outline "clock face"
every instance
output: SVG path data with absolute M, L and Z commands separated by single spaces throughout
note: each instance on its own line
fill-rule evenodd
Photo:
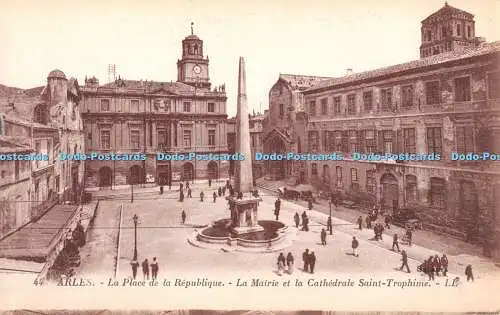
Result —
M 202 70 L 200 66 L 199 65 L 195 65 L 193 68 L 193 72 L 196 74 L 200 74 Z

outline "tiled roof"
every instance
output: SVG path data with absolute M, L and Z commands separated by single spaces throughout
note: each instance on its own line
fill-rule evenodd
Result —
M 357 81 L 372 79 L 383 76 L 430 66 L 442 64 L 449 62 L 496 53 L 500 53 L 500 41 L 496 41 L 491 43 L 486 43 L 477 48 L 469 49 L 463 52 L 449 52 L 420 59 L 396 65 L 363 72 L 359 73 L 355 73 L 347 76 L 325 80 L 306 90 L 306 92 L 312 92 L 319 89 L 334 87 L 338 85 L 353 83 Z
M 451 6 L 446 2 L 444 6 L 440 9 L 423 20 L 422 23 L 425 23 L 427 20 L 439 15 L 444 15 L 456 13 L 461 14 L 463 14 L 469 17 L 469 18 L 473 18 L 475 16 L 472 14 L 467 12 L 456 8 Z
M 295 90 L 304 90 L 326 79 L 331 79 L 331 77 L 326 77 L 314 76 L 304 75 L 284 74 L 280 74 L 279 78 L 285 81 Z

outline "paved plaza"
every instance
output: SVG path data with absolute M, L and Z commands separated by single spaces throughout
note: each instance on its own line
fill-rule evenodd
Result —
M 210 189 L 206 183 L 198 183 L 193 186 L 191 198 L 185 198 L 184 202 L 178 202 L 178 187 L 173 187 L 170 192 L 167 188 L 163 195 L 152 189 L 136 190 L 133 203 L 130 202 L 130 192 L 122 191 L 113 199 L 101 201 L 93 229 L 90 233 L 88 244 L 82 249 L 82 253 L 86 253 L 82 259 L 83 264 L 78 273 L 82 276 L 114 276 L 116 264 L 118 277 L 131 276 L 130 262 L 133 256 L 134 234 L 132 217 L 135 213 L 140 217 L 137 234 L 138 260 L 157 258 L 159 262 L 160 278 L 188 276 L 209 277 L 222 276 L 264 277 L 268 278 L 279 277 L 276 273 L 276 261 L 279 252 L 263 253 L 228 252 L 223 250 L 199 248 L 189 244 L 187 240 L 194 232 L 197 226 L 207 225 L 218 219 L 230 217 L 227 202 L 224 197 L 220 198 L 214 204 L 211 196 L 218 186 L 214 184 Z M 411 274 L 397 270 L 401 263 L 401 255 L 391 250 L 392 238 L 386 234 L 383 241 L 374 241 L 372 229 L 359 231 L 355 225 L 334 217 L 333 223 L 334 229 L 333 236 L 327 235 L 327 246 L 322 246 L 320 242 L 320 230 L 325 227 L 327 215 L 320 212 L 306 210 L 312 222 L 310 232 L 299 231 L 292 245 L 283 250 L 285 256 L 289 251 L 294 255 L 295 263 L 294 278 L 309 278 L 313 276 L 302 271 L 302 253 L 306 247 L 315 252 L 317 259 L 314 278 L 351 275 L 358 277 L 384 277 L 388 278 L 426 280 L 426 276 L 416 271 L 416 267 L 429 256 L 442 253 L 416 245 L 410 247 L 399 245 L 408 252 Z M 475 256 L 448 256 L 450 261 L 450 278 L 463 274 L 464 267 L 470 263 L 474 266 L 477 282 L 486 277 L 491 278 L 497 269 L 491 261 Z M 298 204 L 283 200 L 279 220 L 295 229 L 292 216 L 297 212 L 301 213 L 306 209 Z M 273 210 L 276 197 L 263 191 L 262 201 L 259 206 L 259 219 L 274 220 Z M 359 257 L 352 257 L 351 252 L 351 242 L 353 234 L 360 240 Z M 122 205 L 122 227 L 118 237 L 119 212 Z M 181 213 L 183 209 L 187 215 L 186 225 L 181 223 Z M 200 201 L 199 194 L 203 189 L 205 196 L 204 203 Z M 117 252 L 119 256 L 118 265 L 113 258 Z

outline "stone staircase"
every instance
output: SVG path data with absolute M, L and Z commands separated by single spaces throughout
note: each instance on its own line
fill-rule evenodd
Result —
M 280 180 L 276 181 L 271 181 L 265 180 L 261 178 L 256 180 L 257 187 L 264 189 L 269 191 L 278 192 L 278 188 L 281 187 L 286 186 L 285 181 Z

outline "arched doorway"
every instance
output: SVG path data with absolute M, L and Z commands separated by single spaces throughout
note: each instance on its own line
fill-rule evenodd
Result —
M 112 170 L 108 167 L 101 167 L 99 171 L 99 186 L 102 187 L 110 187 L 112 184 Z
M 194 176 L 194 167 L 192 163 L 188 162 L 185 162 L 183 166 L 182 180 L 184 181 L 188 181 L 193 180 Z
M 171 177 L 170 164 L 163 164 L 157 166 L 157 181 L 158 185 L 169 185 L 171 182 Z
M 208 178 L 213 180 L 218 178 L 218 168 L 217 164 L 213 161 L 209 162 L 207 169 L 208 177 Z
M 268 171 L 270 175 L 270 180 L 280 180 L 286 177 L 286 161 L 272 160 L 268 162 Z M 266 153 L 274 154 L 273 153 L 279 154 L 287 152 L 285 142 L 284 144 L 283 140 L 275 136 L 268 144 L 268 149 Z
M 397 179 L 391 174 L 387 173 L 382 176 L 380 181 L 382 188 L 381 200 L 381 204 L 384 209 L 395 211 L 399 208 L 399 188 Z
M 129 171 L 129 184 L 137 184 L 142 183 L 143 176 L 142 175 L 142 168 L 139 166 L 135 165 L 131 167 Z

